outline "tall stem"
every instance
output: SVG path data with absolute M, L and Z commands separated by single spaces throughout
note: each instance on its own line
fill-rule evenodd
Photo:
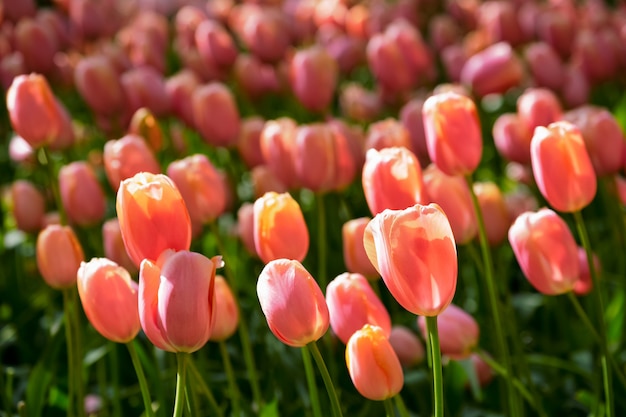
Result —
M 146 417 L 153 417 L 154 415 L 150 394 L 146 378 L 134 344 L 136 340 L 132 340 L 126 344 L 127 348 L 129 352 L 138 380 L 141 392 L 144 405 L 145 413 Z
M 220 341 L 219 346 L 222 359 L 227 376 L 231 400 L 232 409 L 232 413 L 235 417 L 239 417 L 241 415 L 240 410 L 240 406 L 241 400 L 232 365 L 226 345 L 225 341 Z
M 193 360 L 188 361 L 188 366 L 189 370 L 197 382 L 200 389 L 205 395 L 212 409 L 213 413 L 212 415 L 219 417 L 224 417 L 222 410 L 218 405 L 216 400 L 196 366 Z
M 391 398 L 388 398 L 384 400 L 384 404 L 386 415 L 386 417 L 395 417 L 395 414 L 393 404 Z
M 410 417 L 410 415 L 402 398 L 399 393 L 394 396 L 395 403 L 396 401 L 396 406 L 399 411 L 401 417 Z
M 484 220 L 478 199 L 473 189 L 473 182 L 470 176 L 466 176 L 466 181 L 472 200 L 473 205 L 478 223 L 478 229 L 485 274 L 485 280 L 491 313 L 494 323 L 494 331 L 497 342 L 498 356 L 502 359 L 503 365 L 508 375 L 513 375 L 510 355 L 503 329 L 501 318 L 502 309 L 499 302 L 493 274 L 493 263 L 487 238 Z M 520 415 L 521 407 L 518 406 L 517 396 L 512 381 L 507 378 L 506 381 L 508 405 L 510 411 L 509 415 L 515 417 Z
M 74 352 L 75 360 L 76 396 L 78 417 L 82 417 L 85 415 L 84 404 L 84 391 L 82 369 L 82 363 L 83 359 L 81 329 L 80 310 L 78 307 L 80 303 L 77 292 L 77 287 L 70 288 L 71 308 L 72 313 L 71 316 L 73 331 Z
M 334 417 L 342 417 L 341 407 L 331 378 L 322 356 L 320 351 L 315 341 L 310 343 L 306 346 L 310 351 L 317 365 L 320 372 L 329 396 L 331 404 L 332 413 Z
M 174 411 L 173 417 L 182 417 L 185 404 L 185 389 L 186 369 L 186 365 L 188 353 L 179 352 L 175 355 L 177 355 L 177 372 L 176 393 Z
M 111 377 L 112 381 L 111 382 L 113 394 L 113 415 L 116 417 L 122 417 L 121 402 L 120 386 L 119 363 L 119 357 L 117 347 L 117 343 L 113 342 L 109 342 L 110 346 L 110 357 Z M 104 392 L 106 392 L 106 379 L 100 384 Z M 106 378 L 106 374 L 102 376 Z
M 68 376 L 68 400 L 67 413 L 68 417 L 73 417 L 77 414 L 75 410 L 76 404 L 75 384 L 76 382 L 75 375 L 75 359 L 72 326 L 70 302 L 70 289 L 64 289 L 63 292 L 64 316 L 65 322 L 65 332 L 67 348 Z
M 67 216 L 65 212 L 60 193 L 58 183 L 58 177 L 54 163 L 50 154 L 45 146 L 41 148 L 41 156 L 45 161 L 41 163 L 44 164 L 47 171 L 50 186 L 60 218 L 60 222 L 63 226 L 67 224 Z
M 311 360 L 311 355 L 309 351 L 306 347 L 301 348 L 304 367 L 311 401 L 311 405 L 313 410 L 314 417 L 322 417 L 321 409 L 319 399 L 319 395 L 316 382 Z
M 326 259 L 327 251 L 326 253 L 327 244 L 326 213 L 324 199 L 324 194 L 319 193 L 315 195 L 316 200 L 318 219 L 317 230 L 318 234 L 317 239 L 318 272 L 318 281 L 321 288 L 325 290 L 327 283 L 327 270 Z
M 437 323 L 437 316 L 432 317 L 426 317 L 426 323 L 427 325 L 429 350 L 431 357 L 431 368 L 433 376 L 433 389 L 434 411 L 434 417 L 443 417 L 444 413 L 443 400 L 443 383 L 441 359 L 441 354 Z
M 601 355 L 600 359 L 602 370 L 602 375 L 605 397 L 607 417 L 614 417 L 614 405 L 612 387 L 612 380 L 611 371 L 608 365 L 608 360 L 609 354 L 607 344 L 607 335 L 606 326 L 604 318 L 604 303 L 602 293 L 593 260 L 593 255 L 589 238 L 584 222 L 581 211 L 577 211 L 573 213 L 578 233 L 586 255 L 589 270 L 593 286 L 593 296 L 592 300 L 597 322 L 600 339 L 600 343 Z

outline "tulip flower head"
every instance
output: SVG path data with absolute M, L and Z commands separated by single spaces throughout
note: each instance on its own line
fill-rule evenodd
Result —
M 40 273 L 47 284 L 54 288 L 59 289 L 68 288 L 76 284 L 76 275 L 81 263 L 84 259 L 84 253 L 79 241 L 73 230 L 68 226 L 64 226 L 53 224 L 45 227 L 38 235 L 36 246 L 36 253 L 37 265 Z
M 363 237 L 365 229 L 371 218 L 367 217 L 352 219 L 343 224 L 342 229 L 343 252 L 344 262 L 346 267 L 349 272 L 362 274 L 369 279 L 374 279 L 379 277 L 378 273 L 370 261 L 363 245 Z
M 456 289 L 457 273 L 457 255 L 455 241 L 450 224 L 443 210 L 435 202 L 425 206 L 418 204 L 403 210 L 385 210 L 369 222 L 364 234 L 364 245 L 371 262 L 380 273 L 387 287 L 396 300 L 407 310 L 418 315 L 435 316 L 442 312 L 451 302 Z
M 215 310 L 216 319 L 211 333 L 210 340 L 215 341 L 220 341 L 225 340 L 232 336 L 237 329 L 239 321 L 239 308 L 234 297 L 232 290 L 223 276 L 217 275 L 215 279 Z
M 473 349 L 477 346 L 479 337 L 479 328 L 477 323 L 473 317 L 462 309 L 452 304 L 450 304 L 437 318 L 437 323 L 440 342 L 441 353 L 453 359 L 457 360 L 464 359 L 469 357 Z M 425 317 L 421 316 L 418 319 L 418 326 L 425 337 L 428 335 Z
M 388 339 L 402 365 L 406 367 L 409 367 L 417 364 L 423 360 L 425 356 L 425 351 L 421 341 L 415 333 L 407 327 L 400 325 L 395 325 L 392 328 Z

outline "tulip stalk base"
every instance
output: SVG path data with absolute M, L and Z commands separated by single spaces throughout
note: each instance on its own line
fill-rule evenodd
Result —
M 141 392 L 145 410 L 145 417 L 153 417 L 154 413 L 152 407 L 152 403 L 150 398 L 150 394 L 146 378 L 139 358 L 136 349 L 134 345 L 135 341 L 131 340 L 130 342 L 126 343 L 127 348 L 129 352 L 138 380 Z
M 444 413 L 443 400 L 443 380 L 442 373 L 441 354 L 437 323 L 437 316 L 432 317 L 425 317 L 427 326 L 431 369 L 433 376 L 433 387 L 434 417 L 443 417 Z
M 208 386 L 197 368 L 193 360 L 189 360 L 187 364 L 188 365 L 188 369 L 197 383 L 200 390 L 206 397 L 212 410 L 211 415 L 218 417 L 224 417 L 222 410 L 218 405 L 216 400 Z
M 332 413 L 333 417 L 342 417 L 341 407 L 331 378 L 322 356 L 316 342 L 312 342 L 305 346 L 305 348 L 309 349 L 317 365 L 320 372 L 330 398 Z
M 311 401 L 311 405 L 313 412 L 313 417 L 322 417 L 321 409 L 319 399 L 319 395 L 317 387 L 315 380 L 315 377 L 311 359 L 311 355 L 309 351 L 306 347 L 301 348 L 303 362 Z
M 385 409 L 386 417 L 395 417 L 395 413 L 391 398 L 388 398 L 383 401 Z
M 232 408 L 232 415 L 237 416 L 237 417 L 241 415 L 240 406 L 241 398 L 236 381 L 234 372 L 225 341 L 220 341 L 219 344 L 220 351 L 224 365 L 227 376 L 229 389 L 230 393 L 230 397 Z
M 82 356 L 80 353 L 79 328 L 78 311 L 76 308 L 76 298 L 74 292 L 74 288 L 63 289 L 63 299 L 65 319 L 65 331 L 67 344 L 68 362 L 68 395 L 69 399 L 67 412 L 69 417 L 84 417 L 84 407 L 83 400 L 84 396 L 82 378 Z
M 177 372 L 176 393 L 173 417 L 182 417 L 185 404 L 185 395 L 186 365 L 188 358 L 189 353 L 179 352 L 176 354 L 177 358 Z

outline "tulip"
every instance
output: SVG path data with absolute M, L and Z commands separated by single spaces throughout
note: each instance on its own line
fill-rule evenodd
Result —
M 309 247 L 309 233 L 300 207 L 289 193 L 281 193 L 269 192 L 257 199 L 254 204 L 254 237 L 256 252 L 264 263 L 280 258 L 294 259 L 300 261 L 305 258 Z
M 22 231 L 28 233 L 34 233 L 41 229 L 45 211 L 45 200 L 43 195 L 29 180 L 17 180 L 12 183 L 11 188 L 12 213 L 16 223 L 17 228 Z
M 58 51 L 60 45 L 55 33 L 47 31 L 42 24 L 31 18 L 25 18 L 16 23 L 14 34 L 15 49 L 23 55 L 26 67 L 29 71 L 46 74 L 50 73 L 54 65 L 54 56 Z
M 211 334 L 216 317 L 215 288 L 215 278 L 216 268 L 222 267 L 221 257 L 208 258 L 200 254 L 185 250 L 179 251 L 165 250 L 156 261 L 145 259 L 141 264 L 139 279 L 139 314 L 141 325 L 148 339 L 158 348 L 170 352 L 195 352 L 206 344 Z
M 348 371 L 355 387 L 362 396 L 371 400 L 381 401 L 393 397 L 401 391 L 404 381 L 404 376 L 400 362 L 384 331 L 379 327 L 366 324 L 352 335 L 347 344 L 345 356 Z
M 524 274 L 531 284 L 540 292 L 547 295 L 558 295 L 571 291 L 579 278 L 579 263 L 576 243 L 572 234 L 564 220 L 553 211 L 544 207 L 536 212 L 527 212 L 520 214 L 510 228 L 508 233 L 509 241 L 518 262 Z
M 537 126 L 546 126 L 562 118 L 562 108 L 554 92 L 543 88 L 532 88 L 527 90 L 517 98 L 517 112 L 522 128 L 531 136 Z
M 261 133 L 260 142 L 261 150 L 265 162 L 280 181 L 289 188 L 296 188 L 298 181 L 295 165 L 295 138 L 297 126 L 293 119 L 284 117 L 276 120 L 267 121 Z
M 393 148 L 386 148 L 379 151 L 372 149 L 368 150 L 362 174 L 362 184 L 368 206 L 372 214 L 376 215 L 386 209 L 403 209 L 422 202 L 426 199 L 422 182 L 421 168 L 417 159 L 413 153 L 404 147 L 395 147 Z
M 94 55 L 83 58 L 76 66 L 74 74 L 74 82 L 79 93 L 93 111 L 103 115 L 110 115 L 120 112 L 124 103 L 124 95 L 120 81 L 119 75 L 110 59 L 104 55 Z
M 204 224 L 212 222 L 224 212 L 226 205 L 226 194 L 225 185 L 219 173 L 206 156 L 201 154 L 196 154 L 180 160 L 174 161 L 168 166 L 167 174 L 178 188 L 188 210 L 191 221 L 197 224 Z
M 533 173 L 537 186 L 550 205 L 559 211 L 568 212 L 578 211 L 585 207 L 594 199 L 597 186 L 595 173 L 579 129 L 568 122 L 563 121 L 553 123 L 547 127 L 538 127 L 535 131 L 531 144 L 531 157 Z
M 496 148 L 500 154 L 502 156 L 510 161 L 526 164 L 530 163 L 530 143 L 531 137 L 530 133 L 526 130 L 526 126 L 522 123 L 520 117 L 515 113 L 504 113 L 497 117 L 492 130 L 492 134 Z
M 276 68 L 270 64 L 265 63 L 253 55 L 242 53 L 238 55 L 234 65 L 234 76 L 237 83 L 243 92 L 252 99 L 256 99 L 268 93 L 281 91 L 282 86 Z
M 355 273 L 345 273 L 338 276 L 327 285 L 326 292 L 326 302 L 330 316 L 330 325 L 333 331 L 345 345 L 353 333 L 360 329 L 366 324 L 380 327 L 385 335 L 389 336 L 391 329 L 391 320 L 388 312 L 363 275 Z
M 214 341 L 223 341 L 231 337 L 237 329 L 239 318 L 239 310 L 231 288 L 223 277 L 218 274 L 215 278 L 215 314 L 216 318 L 209 340 Z
M 176 251 L 189 250 L 191 242 L 191 223 L 188 211 L 180 193 L 171 179 L 161 174 L 139 173 L 133 177 L 123 181 L 117 193 L 116 208 L 125 247 L 130 257 L 138 267 L 145 258 L 154 262 L 168 248 Z
M 133 115 L 131 119 L 130 124 L 128 127 L 128 133 L 143 137 L 153 151 L 157 152 L 161 150 L 163 146 L 163 132 L 157 120 L 150 110 L 146 108 L 139 108 Z
M 84 257 L 83 250 L 74 232 L 69 226 L 53 225 L 47 226 L 39 233 L 36 244 L 36 256 L 38 269 L 45 282 L 52 287 L 56 289 L 62 289 L 71 287 L 76 284 L 77 276 L 77 272 Z
M 352 82 L 346 85 L 342 88 L 339 100 L 340 104 L 341 112 L 346 117 L 359 122 L 370 122 L 376 119 L 381 112 L 383 104 L 378 93 L 370 91 L 358 83 Z
M 437 204 L 417 205 L 403 210 L 385 210 L 369 222 L 364 234 L 364 244 L 368 257 L 380 274 L 390 292 L 399 304 L 412 313 L 427 316 L 436 316 L 450 304 L 455 293 L 457 277 L 457 260 L 456 247 L 450 224 L 444 212 Z
M 549 88 L 554 91 L 558 91 L 562 87 L 564 80 L 564 66 L 559 56 L 549 44 L 542 42 L 537 42 L 527 46 L 524 53 L 525 58 L 530 68 L 531 73 L 537 86 Z
M 105 257 L 131 273 L 135 274 L 138 270 L 137 267 L 130 258 L 125 248 L 118 218 L 113 218 L 104 222 L 102 226 L 103 248 Z
M 426 142 L 422 111 L 423 106 L 425 99 L 415 98 L 405 103 L 405 104 L 400 111 L 400 120 L 403 125 L 409 134 L 409 147 L 418 158 L 422 164 L 422 166 L 426 166 L 429 163 L 423 163 L 429 160 Z
M 62 167 L 59 172 L 58 177 L 61 199 L 64 208 L 70 222 L 84 226 L 96 223 L 102 220 L 105 214 L 106 204 L 104 193 L 100 184 L 92 168 L 87 162 L 81 161 L 76 161 Z
M 366 151 L 372 149 L 381 150 L 385 148 L 398 147 L 402 147 L 410 149 L 410 140 L 408 131 L 401 122 L 393 118 L 388 118 L 370 124 L 366 133 L 365 146 Z
M 520 27 L 518 21 L 516 6 L 512 3 L 496 1 L 486 1 L 480 5 L 477 12 L 478 26 L 482 28 L 486 31 L 489 38 L 496 42 L 503 41 L 515 46 L 523 41 L 523 35 Z
M 475 182 L 473 186 L 485 223 L 485 229 L 487 240 L 490 245 L 497 245 L 506 239 L 510 224 L 509 217 L 509 213 L 502 193 L 496 184 L 492 182 Z
M 265 163 L 262 152 L 260 140 L 262 131 L 265 124 L 265 120 L 257 116 L 253 116 L 242 120 L 241 127 L 237 143 L 237 149 L 243 161 L 247 167 L 251 169 L 257 166 Z
M 134 339 L 141 327 L 139 319 L 138 302 L 138 285 L 132 280 L 128 271 L 111 260 L 104 258 L 94 258 L 87 263 L 82 262 L 77 274 L 77 283 L 78 291 L 83 308 L 87 317 L 96 330 L 104 337 L 112 341 L 120 343 L 127 343 Z
M 575 283 L 573 287 L 573 292 L 578 295 L 585 295 L 589 293 L 593 288 L 593 281 L 589 270 L 589 266 L 585 249 L 583 247 L 579 247 L 577 252 L 578 256 L 579 268 L 580 273 L 578 279 Z M 599 273 L 601 267 L 599 259 L 596 254 L 593 254 L 593 261 L 594 267 L 596 272 Z
M 214 146 L 231 146 L 236 144 L 238 138 L 240 127 L 240 115 L 234 98 L 231 92 L 226 85 L 218 82 L 212 82 L 201 87 L 194 91 L 192 98 L 192 102 L 194 123 L 201 135 L 204 141 Z
M 235 44 L 229 32 L 217 21 L 206 19 L 199 23 L 195 31 L 195 43 L 201 56 L 207 65 L 230 68 L 234 63 L 238 52 Z
M 479 335 L 479 328 L 477 323 L 473 317 L 462 309 L 451 303 L 447 308 L 438 315 L 437 320 L 441 353 L 448 356 L 452 359 L 459 360 L 468 358 L 478 343 Z M 427 336 L 426 318 L 421 315 L 418 319 L 418 326 L 425 337 Z
M 245 248 L 249 254 L 256 257 L 257 255 L 254 240 L 254 206 L 251 202 L 242 204 L 237 212 L 237 233 Z
M 47 144 L 56 139 L 61 130 L 61 118 L 55 97 L 47 81 L 43 76 L 36 74 L 20 75 L 14 78 L 7 92 L 6 103 L 12 127 L 18 135 L 24 138 L 34 149 Z
M 538 203 L 535 197 L 527 187 L 522 185 L 515 188 L 515 189 L 504 194 L 504 200 L 509 216 L 509 223 L 512 224 L 519 215 L 527 211 L 536 211 L 538 208 Z
M 117 140 L 111 140 L 105 143 L 103 157 L 105 172 L 111 188 L 115 191 L 119 189 L 120 182 L 141 172 L 148 172 L 154 174 L 160 173 L 161 169 L 154 155 L 143 138 L 133 134 L 129 134 Z
M 253 168 L 250 172 L 251 181 L 254 192 L 254 198 L 261 198 L 265 193 L 269 192 L 284 193 L 288 191 L 285 185 L 278 179 L 267 165 L 260 165 Z
M 192 98 L 194 91 L 200 87 L 202 83 L 198 75 L 190 69 L 184 69 L 169 77 L 165 82 L 165 89 L 169 99 L 171 106 L 172 113 L 181 119 L 190 127 L 194 127 L 193 105 Z
M 448 14 L 438 14 L 433 16 L 428 26 L 429 36 L 431 43 L 436 51 L 440 52 L 447 47 L 451 45 L 456 44 L 461 40 L 461 29 L 456 21 Z
M 575 65 L 569 65 L 564 70 L 564 78 L 561 90 L 561 96 L 566 106 L 571 108 L 589 103 L 589 99 L 591 87 L 589 82 L 579 67 Z
M 261 8 L 249 7 L 241 10 L 239 19 L 236 23 L 234 29 L 241 39 L 244 45 L 254 54 L 262 60 L 266 62 L 275 62 L 280 60 L 285 54 L 290 43 L 290 38 L 288 34 L 288 25 L 284 15 L 279 10 L 267 7 Z
M 371 218 L 367 217 L 358 218 L 350 220 L 344 223 L 342 227 L 343 252 L 344 262 L 347 269 L 350 272 L 361 274 L 369 278 L 379 277 L 377 271 L 370 261 L 363 245 L 363 237 L 365 229 Z
M 400 325 L 394 325 L 391 329 L 388 339 L 396 354 L 402 366 L 406 367 L 410 367 L 417 364 L 423 360 L 425 355 L 424 347 L 415 333 L 407 327 Z
M 35 151 L 28 142 L 18 135 L 13 135 L 9 141 L 8 150 L 9 155 L 10 159 L 18 165 L 23 165 L 32 166 L 36 164 L 36 158 Z
M 268 325 L 273 334 L 283 343 L 293 347 L 302 347 L 321 338 L 327 331 L 329 324 L 329 312 L 323 294 L 316 281 L 304 267 L 297 260 L 277 259 L 269 262 L 262 271 L 257 282 L 257 293 L 261 308 L 267 320 Z
M 476 353 L 472 353 L 470 356 L 470 359 L 474 367 L 474 370 L 478 379 L 479 384 L 483 387 L 487 385 L 492 381 L 494 377 L 494 373 L 491 367 Z
M 290 80 L 292 89 L 296 97 L 303 105 L 307 109 L 314 112 L 321 112 L 327 109 L 331 102 L 336 87 L 338 76 L 338 67 L 336 62 L 325 49 L 319 46 L 314 46 L 309 48 L 297 51 L 291 60 L 290 65 Z
M 448 175 L 461 175 L 465 176 L 472 173 L 477 167 L 480 162 L 482 153 L 482 134 L 475 104 L 469 97 L 452 92 L 435 94 L 428 98 L 423 105 L 423 120 L 427 147 L 430 158 L 438 167 L 442 171 Z
M 131 115 L 140 108 L 145 107 L 149 109 L 155 116 L 159 117 L 166 116 L 170 110 L 170 104 L 168 95 L 165 88 L 165 81 L 162 75 L 155 69 L 149 66 L 143 66 L 128 70 L 121 75 L 120 80 L 123 90 L 126 95 L 127 104 L 129 115 Z

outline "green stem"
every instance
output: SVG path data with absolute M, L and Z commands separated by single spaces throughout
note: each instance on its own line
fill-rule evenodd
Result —
M 478 224 L 478 231 L 485 273 L 485 282 L 487 289 L 491 316 L 494 322 L 494 330 L 497 342 L 498 356 L 502 358 L 503 365 L 506 370 L 508 375 L 513 375 L 510 355 L 505 337 L 501 320 L 501 314 L 502 310 L 498 299 L 496 287 L 493 274 L 493 265 L 490 248 L 487 240 L 485 224 L 478 199 L 473 189 L 473 183 L 471 177 L 467 176 L 466 181 L 472 200 Z M 512 383 L 510 379 L 506 379 L 508 406 L 512 417 L 520 416 L 521 408 L 518 404 L 516 393 Z
M 608 365 L 608 360 L 609 354 L 607 345 L 606 326 L 604 318 L 604 309 L 602 293 L 599 284 L 593 259 L 593 255 L 589 238 L 584 222 L 581 211 L 577 211 L 573 213 L 580 239 L 585 250 L 590 274 L 593 286 L 593 305 L 598 323 L 601 354 L 600 360 L 602 369 L 602 377 L 605 397 L 607 417 L 614 417 L 614 408 L 611 371 Z
M 120 398 L 120 390 L 119 361 L 119 357 L 117 349 L 117 344 L 113 342 L 109 342 L 110 354 L 111 377 L 112 381 L 111 382 L 113 394 L 113 413 L 115 417 L 122 417 L 121 403 Z M 106 387 L 106 382 L 102 385 Z M 106 377 L 106 371 L 103 376 Z M 103 392 L 105 392 L 106 388 Z
M 305 371 L 313 412 L 314 417 L 322 417 L 321 409 L 319 399 L 319 395 L 316 383 L 311 359 L 311 355 L 309 351 L 306 347 L 301 348 L 302 355 Z
M 84 404 L 84 391 L 82 369 L 83 359 L 81 329 L 80 309 L 78 307 L 80 303 L 78 296 L 77 287 L 70 288 L 71 306 L 72 313 L 71 317 L 74 335 L 73 343 L 74 342 L 75 369 L 76 397 L 78 417 L 82 417 L 85 415 Z
M 42 157 L 44 159 L 41 164 L 45 165 L 47 172 L 51 189 L 59 215 L 61 224 L 65 226 L 68 222 L 67 216 L 65 212 L 60 193 L 58 183 L 58 175 L 55 168 L 54 163 L 48 150 L 45 146 L 41 148 L 41 155 L 39 159 L 41 161 Z
M 393 405 L 391 398 L 388 398 L 383 401 L 384 403 L 385 410 L 386 414 L 386 417 L 395 417 L 395 413 Z
M 75 410 L 76 404 L 76 390 L 75 385 L 76 381 L 75 374 L 75 358 L 72 327 L 71 312 L 71 297 L 70 293 L 71 289 L 63 289 L 63 298 L 65 321 L 65 332 L 67 348 L 68 374 L 68 400 L 67 413 L 68 417 L 73 417 L 77 414 Z
M 136 340 L 132 340 L 126 344 L 127 348 L 129 352 L 138 380 L 143 400 L 145 411 L 146 417 L 153 417 L 154 413 L 152 407 L 152 402 L 150 397 L 150 393 L 145 375 L 139 358 L 134 344 Z
M 437 323 L 437 316 L 425 317 L 427 326 L 428 336 L 428 341 L 430 349 L 433 379 L 433 390 L 434 412 L 434 417 L 443 417 L 444 413 L 443 398 L 443 380 L 442 373 L 441 354 Z
M 342 417 L 342 413 L 340 404 L 331 378 L 322 356 L 320 351 L 315 341 L 305 345 L 310 351 L 317 365 L 320 372 L 328 393 L 330 399 L 331 405 L 332 413 L 334 417 Z
M 204 393 L 210 405 L 213 410 L 213 414 L 218 417 L 224 417 L 223 413 L 221 409 L 218 405 L 216 400 L 202 376 L 198 370 L 196 366 L 194 361 L 188 361 L 188 367 L 199 386 L 200 390 Z
M 396 406 L 399 411 L 401 417 L 410 417 L 410 415 L 402 398 L 400 394 L 396 394 L 394 397 L 395 403 L 396 401 Z
M 240 408 L 241 398 L 236 381 L 232 365 L 227 348 L 225 341 L 220 341 L 219 344 L 220 351 L 224 365 L 227 376 L 230 393 L 232 409 L 232 415 L 238 417 L 241 415 Z
M 318 281 L 321 288 L 325 290 L 327 283 L 326 262 L 327 248 L 326 213 L 323 194 L 321 193 L 316 194 L 316 201 L 318 218 L 317 231 L 318 232 L 317 241 L 318 269 Z
M 173 417 L 182 417 L 185 404 L 185 389 L 186 369 L 186 365 L 188 353 L 180 352 L 176 353 L 177 359 L 177 372 L 176 393 Z

